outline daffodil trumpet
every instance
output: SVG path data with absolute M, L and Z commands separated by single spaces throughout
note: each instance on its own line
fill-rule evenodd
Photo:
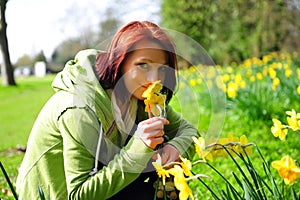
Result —
M 165 117 L 166 112 L 165 111 L 165 99 L 166 99 L 165 95 L 162 94 L 161 91 L 163 87 L 160 81 L 155 81 L 143 92 L 142 97 L 146 99 L 144 100 L 145 106 L 145 111 L 148 112 L 148 117 L 150 118 L 154 116 L 158 116 Z
M 288 155 L 285 156 L 280 159 L 282 160 L 277 160 L 272 162 L 271 165 L 273 168 L 277 169 L 280 176 L 284 179 L 284 183 L 287 185 L 293 185 L 296 180 L 300 179 L 300 169 L 297 165 L 296 167 L 296 162 Z

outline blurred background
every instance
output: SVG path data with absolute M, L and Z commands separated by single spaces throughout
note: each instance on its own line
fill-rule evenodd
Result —
M 247 1 L 237 0 L 208 0 L 204 1 L 192 0 L 148 0 L 144 1 L 112 0 L 88 0 L 84 1 L 74 0 L 66 0 L 62 1 L 56 0 L 1 0 L 1 8 L 5 15 L 1 20 L 6 20 L 7 28 L 8 51 L 2 50 L 2 54 L 10 53 L 11 66 L 15 71 L 15 75 L 32 73 L 35 62 L 40 61 L 46 62 L 47 72 L 55 72 L 61 70 L 67 60 L 71 59 L 79 49 L 93 48 L 116 32 L 123 24 L 133 20 L 149 20 L 159 24 L 163 27 L 184 33 L 203 46 L 203 47 L 217 64 L 228 64 L 232 62 L 240 62 L 250 57 L 261 57 L 266 54 L 275 51 L 300 52 L 300 0 L 251 0 Z M 4 30 L 0 41 L 4 42 Z M 6 61 L 1 56 L 0 62 Z M 7 68 L 11 68 L 9 62 Z

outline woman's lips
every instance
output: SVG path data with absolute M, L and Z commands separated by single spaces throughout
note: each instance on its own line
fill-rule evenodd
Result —
M 153 83 L 150 83 L 142 85 L 142 87 L 146 88 L 146 89 Z

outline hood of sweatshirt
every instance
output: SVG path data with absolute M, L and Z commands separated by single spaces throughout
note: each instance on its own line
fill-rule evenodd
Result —
M 104 131 L 107 131 L 111 125 L 114 119 L 113 114 L 111 111 L 111 95 L 108 90 L 104 90 L 101 86 L 98 79 L 95 74 L 94 69 L 94 65 L 96 61 L 96 56 L 100 51 L 93 49 L 81 50 L 83 51 L 78 52 L 74 59 L 67 62 L 63 70 L 57 74 L 52 84 L 53 89 L 57 92 L 67 92 L 72 99 L 72 105 L 82 107 L 87 106 L 95 112 L 99 120 L 102 123 Z

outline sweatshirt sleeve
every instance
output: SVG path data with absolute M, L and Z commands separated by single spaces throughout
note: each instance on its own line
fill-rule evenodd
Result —
M 167 110 L 167 118 L 170 122 L 170 124 L 166 126 L 165 127 L 165 131 L 168 136 L 170 140 L 166 143 L 173 145 L 179 151 L 182 156 L 187 158 L 192 159 L 194 155 L 195 151 L 194 150 L 194 145 L 193 141 L 192 136 L 194 136 L 198 138 L 200 135 L 197 129 L 193 126 L 186 120 L 179 115 L 170 105 L 168 105 Z
M 97 144 L 100 129 L 98 120 L 94 113 L 87 108 L 70 108 L 63 113 L 59 119 L 59 127 L 63 140 L 63 147 L 64 165 L 68 195 L 69 199 L 106 199 L 112 196 L 121 190 L 130 183 L 135 180 L 146 166 L 152 156 L 154 151 L 149 148 L 137 137 L 132 137 L 128 144 L 123 148 L 101 169 L 95 175 L 88 175 L 94 169 L 95 158 L 94 154 Z

